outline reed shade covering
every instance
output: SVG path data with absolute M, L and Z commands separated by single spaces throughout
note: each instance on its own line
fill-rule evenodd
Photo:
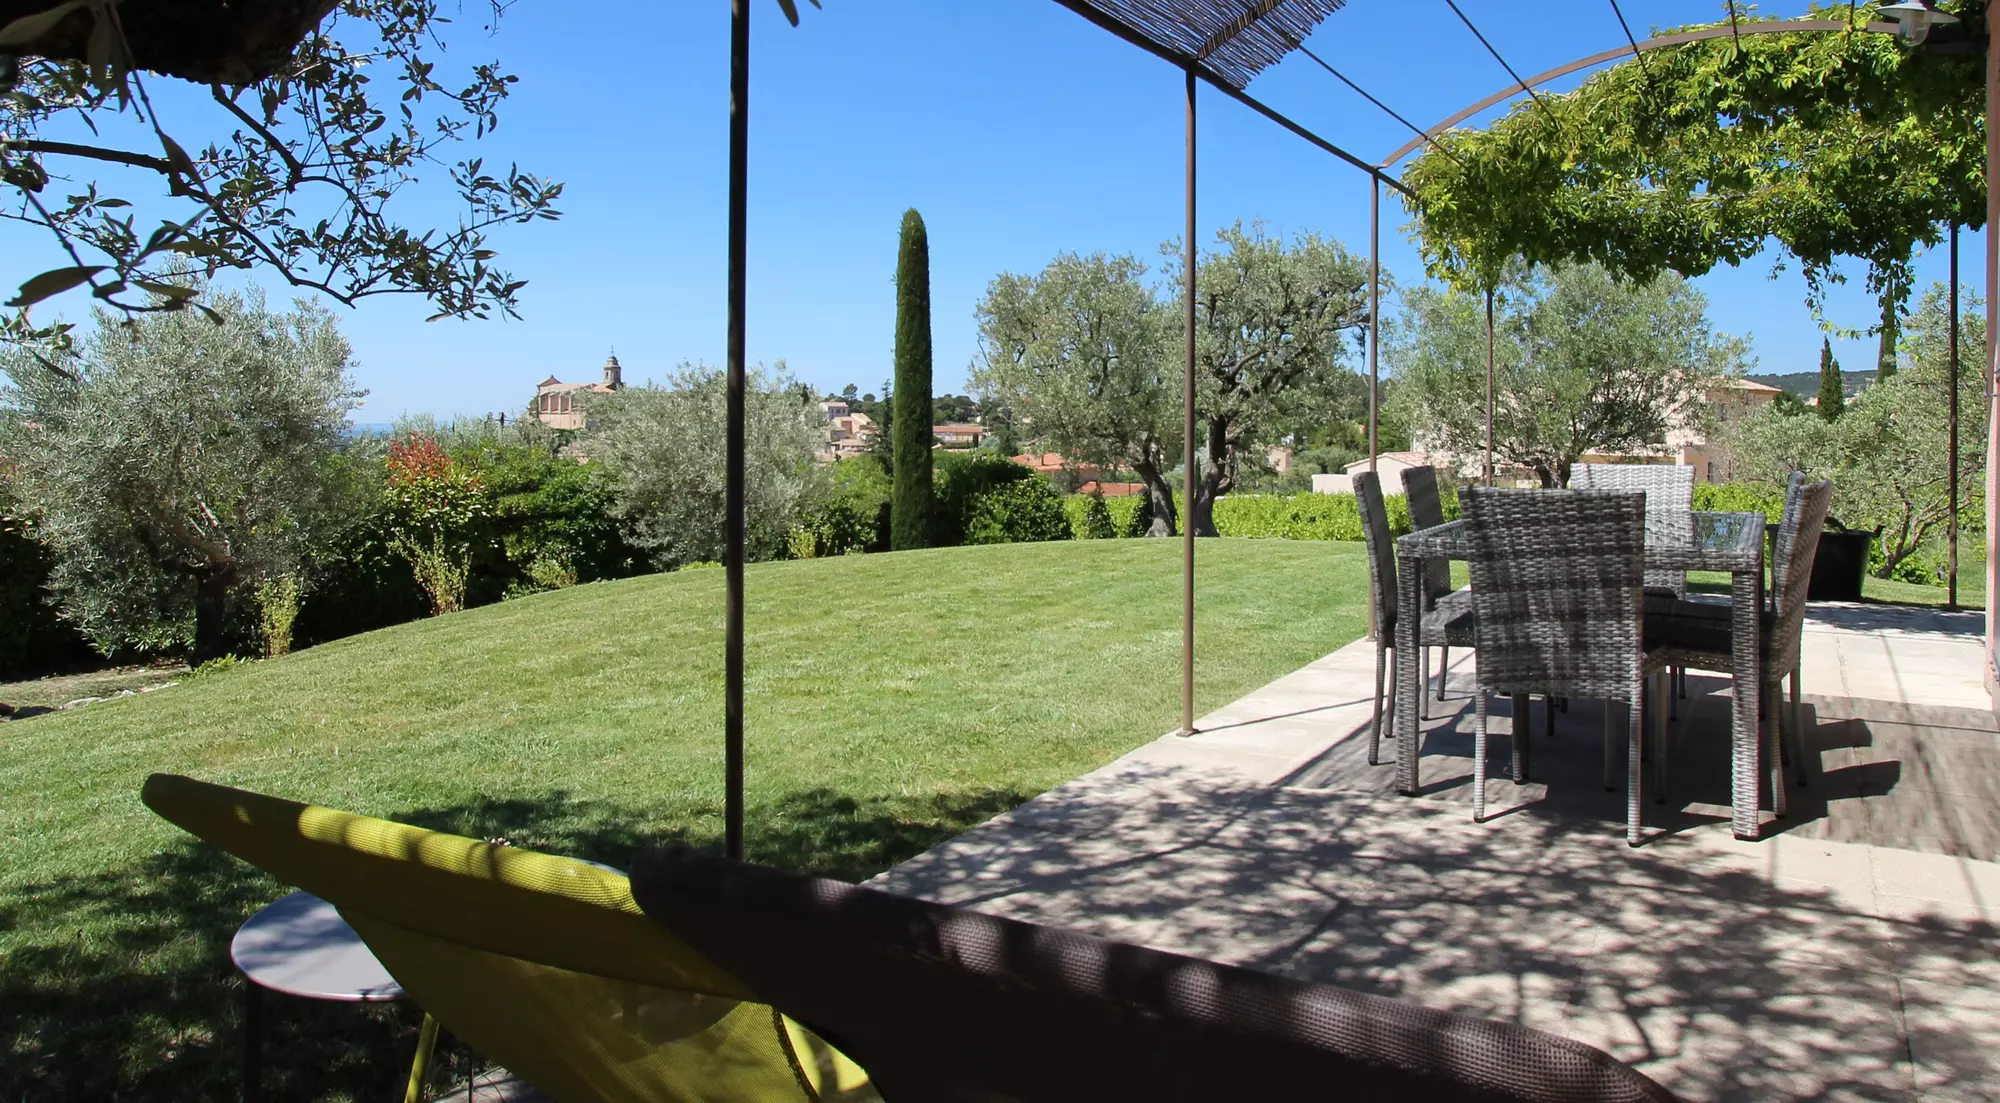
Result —
M 1239 92 L 1263 71 L 1295 49 L 1324 19 L 1344 6 L 1345 0 L 1063 0 L 1072 9 L 1085 9 L 1117 25 L 1127 37 L 1141 40 L 1159 52 L 1202 65 Z

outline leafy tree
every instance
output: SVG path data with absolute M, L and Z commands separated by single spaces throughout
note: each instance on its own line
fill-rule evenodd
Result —
M 901 550 L 929 546 L 932 527 L 932 352 L 927 231 L 919 213 L 911 208 L 903 216 L 897 273 L 897 308 L 895 338 L 895 417 L 884 429 L 893 441 L 892 549 Z
M 329 495 L 326 470 L 350 411 L 362 396 L 349 382 L 350 349 L 324 308 L 302 301 L 283 314 L 267 310 L 261 294 L 207 293 L 204 297 L 220 323 L 189 313 L 152 314 L 129 322 L 102 308 L 82 348 L 53 352 L 57 373 L 20 348 L 0 359 L 11 384 L 0 401 L 19 410 L 1 450 L 15 461 L 19 499 L 43 519 L 40 538 L 57 558 L 50 584 L 65 615 L 106 651 L 129 645 L 161 649 L 191 642 L 196 663 L 223 654 L 232 603 L 260 580 L 294 574 L 322 524 Z
M 14 200 L 9 217 L 44 230 L 67 263 L 24 282 L 6 333 L 15 338 L 59 336 L 67 327 L 31 325 L 25 308 L 70 288 L 85 287 L 103 303 L 131 312 L 177 310 L 196 301 L 199 289 L 169 276 L 188 257 L 208 269 L 255 269 L 350 305 L 367 296 L 401 292 L 426 298 L 440 317 L 514 313 L 523 282 L 494 265 L 488 231 L 497 225 L 555 219 L 562 186 L 513 166 L 491 170 L 476 156 L 449 164 L 446 174 L 463 215 L 450 230 L 429 230 L 435 204 L 418 202 L 424 229 L 397 222 L 398 201 L 452 146 L 494 131 L 515 79 L 494 62 L 475 63 L 453 79 L 442 63 L 451 22 L 435 0 L 347 0 L 323 20 L 330 4 L 292 6 L 313 16 L 266 57 L 184 67 L 179 72 L 207 89 L 206 103 L 184 95 L 154 99 L 142 70 L 154 46 L 132 5 L 91 5 L 69 15 L 43 40 L 60 46 L 64 28 L 95 28 L 87 59 L 30 46 L 12 95 L 0 99 L 0 171 Z
M 1563 265 L 1550 268 L 1511 267 L 1495 299 L 1495 463 L 1529 467 L 1546 487 L 1566 486 L 1572 465 L 1587 452 L 1628 453 L 1664 443 L 1667 433 L 1701 414 L 1698 399 L 1708 379 L 1742 372 L 1747 354 L 1741 341 L 1717 334 L 1706 319 L 1704 297 L 1678 277 L 1667 275 L 1642 284 L 1623 281 L 1596 265 Z M 1397 396 L 1417 441 L 1430 450 L 1466 456 L 1484 455 L 1486 428 L 1485 327 L 1483 298 L 1428 286 L 1406 289 L 1398 339 L 1389 352 L 1399 383 Z
M 724 553 L 726 382 L 723 372 L 701 365 L 681 364 L 665 385 L 632 388 L 591 399 L 589 423 L 574 447 L 605 467 L 612 479 L 616 511 L 629 543 L 650 556 L 656 568 L 667 569 L 720 560 Z M 813 476 L 813 455 L 822 440 L 823 423 L 817 408 L 800 402 L 782 362 L 769 374 L 760 370 L 749 391 L 746 411 L 747 543 L 752 560 L 784 557 L 801 500 Z
M 1143 281 L 1147 268 L 1131 256 L 1059 254 L 1038 276 L 1000 275 L 991 282 L 977 309 L 980 326 L 980 353 L 971 384 L 983 403 L 1009 411 L 1000 433 L 1011 437 L 1016 419 L 1027 426 L 1044 445 L 1079 463 L 1133 470 L 1144 485 L 1152 514 L 1146 535 L 1173 535 L 1177 521 L 1174 496 L 1166 475 L 1177 460 L 1175 426 L 1181 375 L 1169 351 L 1169 316 Z
M 1197 535 L 1214 536 L 1213 502 L 1234 488 L 1246 456 L 1277 427 L 1324 403 L 1327 395 L 1352 394 L 1356 377 L 1342 359 L 1367 326 L 1369 308 L 1366 263 L 1339 244 L 1310 233 L 1298 235 L 1290 244 L 1238 225 L 1217 233 L 1218 248 L 1202 255 L 1197 280 L 1197 400 L 1205 434 L 1189 521 Z M 1170 244 L 1162 252 L 1177 256 L 1179 246 Z
M 1433 274 L 1470 289 L 1495 286 L 1509 257 L 1537 263 L 1600 261 L 1625 277 L 1646 280 L 1670 270 L 1691 278 L 1756 255 L 1772 240 L 1800 262 L 1810 302 L 1817 308 L 1842 256 L 1863 260 L 1893 337 L 1894 312 L 1910 290 L 1910 261 L 1916 244 L 1936 244 L 1946 220 L 1977 227 L 1985 218 L 1984 81 L 1982 54 L 1911 51 L 1889 34 L 1800 33 L 1718 37 L 1654 52 L 1594 73 L 1572 92 L 1523 100 L 1493 125 L 1443 134 L 1405 172 L 1424 254 Z M 1812 4 L 1813 16 L 1847 20 L 1850 6 Z
M 947 394 L 935 398 L 933 402 L 933 412 L 939 424 L 960 424 L 974 422 L 980 415 L 980 409 L 976 401 L 968 396 Z
M 1794 469 L 1835 481 L 1834 512 L 1852 527 L 1882 528 L 1880 577 L 1889 577 L 1943 532 L 1949 516 L 1949 417 L 1948 290 L 1934 284 L 1902 326 L 1901 371 L 1868 387 L 1848 403 L 1845 415 L 1833 422 L 1763 413 L 1742 422 L 1728 441 L 1734 467 L 1748 477 L 1779 484 Z M 1969 293 L 1962 304 L 1959 365 L 1961 505 L 1975 525 L 1978 507 L 1970 490 L 1983 484 L 1987 411 L 1981 367 L 1984 336 L 1981 303 Z
M 1824 338 L 1820 363 L 1820 380 L 1817 410 L 1820 417 L 1827 421 L 1838 420 L 1845 408 L 1844 382 L 1841 370 L 1830 349 L 1830 339 Z

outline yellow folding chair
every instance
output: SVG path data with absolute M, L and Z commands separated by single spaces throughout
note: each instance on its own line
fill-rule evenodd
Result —
M 783 1016 L 640 912 L 624 876 L 583 862 L 469 839 L 159 773 L 144 785 L 143 798 L 150 809 L 205 841 L 335 905 L 413 1001 L 455 1035 L 555 1099 L 608 1101 L 863 1100 L 879 1098 L 864 1071 L 805 1028 Z

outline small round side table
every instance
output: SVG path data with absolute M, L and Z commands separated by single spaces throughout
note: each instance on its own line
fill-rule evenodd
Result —
M 405 997 L 402 989 L 332 905 L 304 891 L 296 891 L 263 908 L 242 925 L 231 943 L 231 957 L 245 978 L 244 1097 L 247 1103 L 261 1100 L 262 993 L 265 989 L 305 999 L 355 1003 L 400 1001 Z M 436 1040 L 437 1023 L 426 1014 L 412 1071 L 409 1099 L 415 1099 Z

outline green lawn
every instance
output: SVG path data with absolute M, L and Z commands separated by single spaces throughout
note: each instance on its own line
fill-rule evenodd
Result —
M 1864 577 L 1862 593 L 1864 601 L 1884 603 L 1936 606 L 1945 605 L 1948 594 L 1947 588 L 1874 578 Z M 1985 595 L 1983 563 L 1965 565 L 1961 572 L 1958 602 L 1961 607 L 1971 609 L 1984 609 Z M 1698 591 L 1727 595 L 1730 591 L 1730 576 L 1724 572 L 1689 572 L 1690 587 Z
M 673 841 L 713 843 L 720 838 L 722 571 L 712 569 L 586 586 L 360 636 L 150 693 L 0 727 L 0 1042 L 0 1099 L 236 1098 L 239 990 L 225 952 L 233 928 L 281 887 L 189 841 L 140 806 L 136 792 L 149 771 L 172 771 L 526 846 L 622 864 L 636 846 Z M 755 566 L 748 571 L 748 851 L 755 860 L 853 878 L 871 874 L 1157 736 L 1178 723 L 1179 542 L 1131 540 L 965 548 Z M 1198 709 L 1217 707 L 1365 632 L 1366 565 L 1360 543 L 1205 540 L 1200 548 Z M 273 1001 L 265 1057 L 275 1098 L 383 1098 L 396 1087 L 414 1030 L 409 1013 Z

